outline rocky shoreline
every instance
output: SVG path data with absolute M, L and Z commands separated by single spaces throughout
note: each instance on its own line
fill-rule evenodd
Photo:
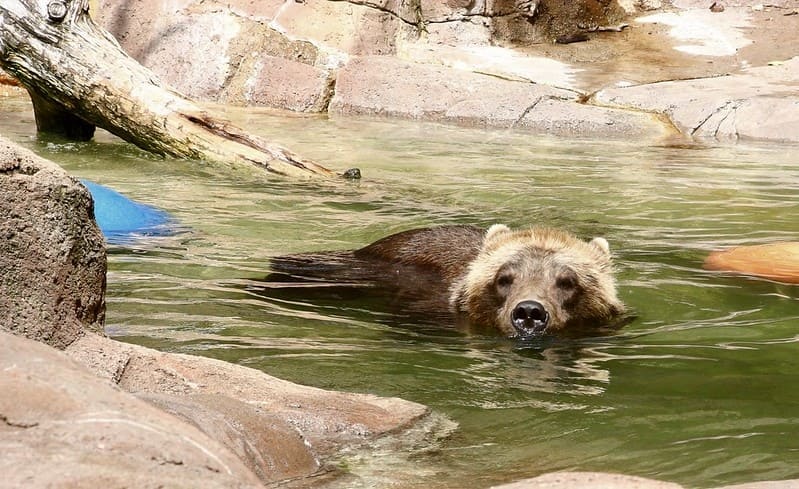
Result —
M 106 254 L 104 240 L 94 221 L 91 198 L 87 190 L 58 166 L 0 138 L 0 184 L 4 197 L 0 203 L 0 311 L 3 317 L 0 326 L 0 421 L 3 480 L 0 487 L 203 487 L 257 487 L 280 482 L 306 486 L 337 474 L 337 469 L 327 463 L 340 451 L 386 436 L 399 436 L 406 430 L 425 422 L 431 413 L 427 407 L 400 399 L 326 391 L 279 380 L 256 370 L 206 358 L 166 353 L 118 342 L 104 336 Z

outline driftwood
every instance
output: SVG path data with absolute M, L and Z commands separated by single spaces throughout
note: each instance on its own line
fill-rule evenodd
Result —
M 31 95 L 39 130 L 60 133 L 76 139 L 91 139 L 96 125 L 144 149 L 160 155 L 210 161 L 236 167 L 259 167 L 273 173 L 295 176 L 334 175 L 331 171 L 284 148 L 271 144 L 238 128 L 226 120 L 214 116 L 178 93 L 162 85 L 154 74 L 126 54 L 112 36 L 94 23 L 88 14 L 88 0 L 1 0 L 0 5 L 0 66 L 18 79 Z

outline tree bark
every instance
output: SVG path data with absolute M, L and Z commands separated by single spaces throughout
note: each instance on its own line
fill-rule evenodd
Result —
M 0 65 L 28 89 L 34 102 L 39 130 L 53 131 L 59 124 L 68 126 L 56 132 L 78 138 L 90 138 L 94 126 L 100 127 L 144 149 L 160 155 L 210 161 L 238 168 L 258 167 L 277 174 L 306 177 L 317 175 L 332 176 L 333 172 L 286 149 L 269 143 L 238 128 L 228 121 L 211 114 L 180 94 L 161 84 L 154 74 L 127 55 L 112 36 L 93 22 L 88 14 L 88 0 L 1 0 L 0 5 Z

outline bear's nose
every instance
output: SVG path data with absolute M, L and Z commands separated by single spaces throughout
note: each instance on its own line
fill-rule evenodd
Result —
M 541 332 L 545 330 L 549 319 L 549 315 L 545 308 L 540 302 L 533 300 L 526 300 L 517 304 L 512 312 L 512 323 L 515 329 L 522 335 L 529 335 Z

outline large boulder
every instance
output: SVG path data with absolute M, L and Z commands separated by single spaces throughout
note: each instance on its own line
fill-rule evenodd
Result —
M 400 399 L 330 391 L 299 385 L 269 376 L 257 370 L 213 359 L 179 354 L 164 353 L 134 345 L 125 344 L 95 335 L 86 335 L 66 349 L 68 354 L 91 370 L 127 391 L 137 394 L 191 421 L 216 436 L 220 429 L 207 420 L 223 419 L 245 426 L 272 426 L 276 433 L 283 432 L 285 426 L 293 426 L 317 456 L 331 455 L 343 447 L 356 445 L 410 427 L 428 416 L 430 410 L 422 405 Z M 252 410 L 229 409 L 236 401 L 250 406 Z M 266 450 L 270 457 L 280 457 L 273 451 L 282 449 L 279 443 Z M 304 455 L 296 455 L 305 467 L 312 469 Z M 242 434 L 253 438 L 261 435 L 249 430 L 242 430 Z M 235 433 L 222 429 L 231 440 L 238 437 Z M 226 413 L 230 417 L 224 418 L 212 413 Z M 162 396 L 174 396 L 171 401 Z M 262 420 L 254 424 L 253 419 Z
M 3 475 L 0 487 L 103 488 L 137 487 L 142 488 L 168 487 L 181 488 L 248 488 L 263 487 L 256 476 L 232 453 L 200 430 L 105 382 L 70 359 L 63 353 L 36 342 L 0 332 L 0 418 L 0 471 Z
M 102 332 L 105 312 L 104 292 L 105 288 L 106 258 L 104 240 L 94 220 L 92 199 L 86 188 L 56 165 L 0 137 L 0 285 L 0 328 L 64 349 L 86 330 Z

